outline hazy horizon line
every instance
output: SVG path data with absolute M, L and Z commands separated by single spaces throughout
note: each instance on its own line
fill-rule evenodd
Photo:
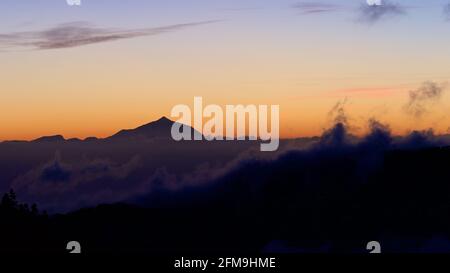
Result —
M 161 120 L 166 119 L 170 121 L 175 123 L 177 122 L 164 115 L 158 119 L 148 122 L 133 128 L 120 129 L 114 133 L 110 135 L 104 137 L 100 137 L 95 135 L 88 136 L 83 138 L 77 137 L 73 137 L 67 138 L 62 134 L 46 134 L 35 137 L 30 138 L 18 139 L 0 139 L 0 143 L 11 142 L 30 142 L 37 141 L 43 138 L 61 138 L 65 141 L 74 140 L 85 141 L 91 139 L 103 140 L 112 137 L 123 130 L 134 130 L 140 127 L 154 123 Z M 317 134 L 307 135 L 300 135 L 283 137 L 277 138 L 280 140 L 292 140 L 306 138 L 320 138 L 322 134 L 331 128 L 324 128 L 321 134 Z M 412 129 L 403 134 L 392 134 L 392 137 L 403 137 L 414 132 L 425 132 L 430 130 L 434 132 L 432 127 L 425 130 Z M 349 136 L 357 138 L 367 135 L 367 132 L 359 134 L 350 132 L 352 131 L 350 129 Z M 439 133 L 434 136 L 446 136 L 450 135 L 450 131 L 445 133 Z M 335 125 L 341 122 L 336 122 L 329 127 L 333 127 Z M 188 126 L 196 130 L 194 127 L 187 125 Z M 249 134 L 244 137 L 248 138 Z M 170 133 L 168 136 L 170 137 Z

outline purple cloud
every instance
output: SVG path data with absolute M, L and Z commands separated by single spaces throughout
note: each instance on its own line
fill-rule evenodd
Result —
M 30 48 L 36 50 L 42 50 L 68 48 L 100 43 L 146 36 L 151 36 L 184 29 L 186 28 L 213 23 L 219 21 L 202 21 L 200 22 L 194 22 L 156 27 L 152 28 L 134 29 L 117 29 L 96 27 L 89 23 L 85 22 L 75 22 L 67 23 L 39 31 L 18 32 L 5 34 L 0 34 L 0 48 L 8 49 L 11 48 Z

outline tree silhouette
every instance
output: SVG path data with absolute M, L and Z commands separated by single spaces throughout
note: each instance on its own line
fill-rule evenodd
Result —
M 23 216 L 39 216 L 40 214 L 38 208 L 36 204 L 32 204 L 31 209 L 28 204 L 24 203 L 19 203 L 17 200 L 17 196 L 14 190 L 12 188 L 10 191 L 4 194 L 1 200 L 0 207 L 0 215 L 3 211 L 3 213 L 18 215 Z
M 6 192 L 2 198 L 1 205 L 2 209 L 10 210 L 14 210 L 18 208 L 19 207 L 14 190 L 11 189 L 8 194 Z
M 31 213 L 33 216 L 37 216 L 39 213 L 38 209 L 36 204 L 32 204 L 31 209 Z
M 0 206 L 0 253 L 7 251 L 8 252 L 25 252 L 23 251 L 33 252 L 37 251 L 42 246 L 47 246 L 52 243 L 49 234 L 54 234 L 48 230 L 49 218 L 46 213 L 40 213 L 36 204 L 29 205 L 25 203 L 19 203 L 15 192 L 11 189 L 9 192 L 5 193 L 1 199 Z

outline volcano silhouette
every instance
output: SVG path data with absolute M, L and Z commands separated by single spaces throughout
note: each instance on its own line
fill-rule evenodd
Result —
M 120 131 L 109 138 L 110 139 L 118 139 L 141 138 L 160 138 L 171 139 L 171 128 L 175 122 L 171 120 L 164 116 L 159 119 L 155 121 L 146 124 L 133 129 L 125 129 Z M 189 130 L 195 134 L 201 135 L 201 133 L 191 127 L 186 125 L 186 130 Z

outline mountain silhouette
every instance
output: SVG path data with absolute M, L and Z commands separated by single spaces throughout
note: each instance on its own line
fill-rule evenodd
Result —
M 105 139 L 94 137 L 95 136 L 88 137 L 83 140 L 76 138 L 65 139 L 62 135 L 43 136 L 38 138 L 31 141 L 14 140 L 0 141 L 0 143 L 16 143 L 21 142 L 44 143 L 50 144 L 53 143 L 68 142 L 72 143 L 85 142 L 94 142 L 103 140 L 140 139 L 161 139 L 172 140 L 171 132 L 172 126 L 175 122 L 164 116 L 159 119 L 155 121 L 145 124 L 133 129 L 123 129 L 111 136 L 104 138 Z M 195 135 L 202 135 L 201 133 L 190 126 L 185 124 L 186 130 L 190 130 L 192 138 L 193 140 Z
M 34 140 L 32 141 L 34 142 L 61 142 L 65 141 L 65 138 L 61 135 L 56 135 L 52 136 L 45 136 L 38 138 Z
M 133 129 L 126 129 L 122 130 L 107 139 L 135 138 L 164 138 L 166 139 L 171 138 L 171 128 L 175 122 L 171 120 L 164 116 L 159 119 L 155 121 L 146 124 Z M 196 134 L 201 134 L 201 133 L 189 126 L 187 127 Z

